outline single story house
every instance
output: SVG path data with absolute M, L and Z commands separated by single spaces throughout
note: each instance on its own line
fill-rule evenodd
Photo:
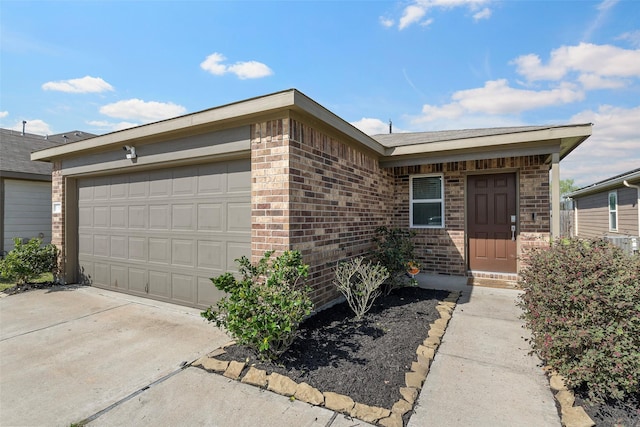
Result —
M 603 237 L 622 247 L 629 252 L 638 252 L 640 244 L 640 168 L 604 180 L 569 193 L 567 196 L 573 200 L 574 234 L 578 237 L 586 238 Z
M 53 241 L 61 251 L 61 281 L 89 283 L 106 288 L 197 307 L 206 307 L 220 297 L 209 279 L 237 267 L 233 260 L 245 255 L 256 261 L 267 251 L 299 250 L 310 267 L 310 282 L 317 307 L 339 296 L 332 283 L 337 262 L 370 251 L 377 226 L 409 228 L 417 232 L 415 243 L 424 272 L 515 281 L 526 249 L 548 244 L 551 232 L 550 201 L 550 169 L 554 194 L 559 195 L 559 161 L 591 135 L 591 124 L 500 128 L 368 136 L 294 88 L 33 153 L 32 159 L 53 163 L 54 203 L 61 204 L 61 211 L 53 216 Z
M 0 255 L 10 251 L 14 248 L 13 238 L 19 238 L 27 240 L 36 237 L 42 238 L 45 243 L 50 243 L 52 226 L 51 217 L 51 179 L 52 165 L 47 163 L 32 161 L 30 157 L 32 152 L 91 137 L 96 135 L 76 131 L 48 136 L 37 135 L 8 129 L 0 129 Z

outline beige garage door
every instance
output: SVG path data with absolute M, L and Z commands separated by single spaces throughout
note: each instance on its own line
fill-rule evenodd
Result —
M 250 254 L 251 211 L 250 202 L 250 160 L 228 162 L 175 168 L 138 173 L 78 179 L 78 262 L 82 280 L 96 286 L 195 307 L 207 307 L 221 297 L 209 279 L 228 271 L 238 269 L 234 259 Z

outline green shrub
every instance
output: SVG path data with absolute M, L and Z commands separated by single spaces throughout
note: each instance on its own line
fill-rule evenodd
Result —
M 564 239 L 555 243 L 548 249 L 540 249 L 533 252 L 528 267 L 521 272 L 521 284 L 525 291 L 518 304 L 524 309 L 523 319 L 532 332 L 532 347 L 546 363 L 565 377 L 571 387 L 587 386 L 590 399 L 597 401 L 607 398 L 618 398 L 640 391 L 640 256 L 628 256 L 618 248 L 600 239 L 588 240 Z
M 393 289 L 408 285 L 416 285 L 416 280 L 407 280 L 406 273 L 406 266 L 408 262 L 415 260 L 413 238 L 416 235 L 414 231 L 396 228 L 388 228 L 383 226 L 376 229 L 376 233 L 373 239 L 375 247 L 372 253 L 372 258 L 387 269 L 389 277 L 385 283 L 384 288 L 385 295 L 388 295 Z
M 23 284 L 38 277 L 44 273 L 55 272 L 57 268 L 57 249 L 53 244 L 42 245 L 42 239 L 34 238 L 25 243 L 19 238 L 14 238 L 14 249 L 9 252 L 0 262 L 0 275 L 11 280 L 15 280 L 17 284 Z
M 246 257 L 236 260 L 239 264 L 242 278 L 238 280 L 230 273 L 211 279 L 216 288 L 230 294 L 217 302 L 217 311 L 212 306 L 202 313 L 203 317 L 219 326 L 223 326 L 239 344 L 248 346 L 256 351 L 262 359 L 276 359 L 291 345 L 296 336 L 299 325 L 305 317 L 310 314 L 313 305 L 309 296 L 310 289 L 297 283 L 308 275 L 308 266 L 302 263 L 301 254 L 297 251 L 287 251 L 270 262 L 271 251 L 267 251 L 257 265 L 252 265 Z
M 378 264 L 367 262 L 361 256 L 339 264 L 336 271 L 336 279 L 334 283 L 337 288 L 345 297 L 348 304 L 355 314 L 357 319 L 361 319 L 364 314 L 368 312 L 376 298 L 381 294 L 380 287 L 389 275 L 385 267 Z

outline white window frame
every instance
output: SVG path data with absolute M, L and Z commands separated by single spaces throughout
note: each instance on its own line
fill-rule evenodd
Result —
M 618 199 L 617 190 L 609 191 L 607 198 L 608 221 L 609 223 L 609 231 L 618 231 Z M 612 211 L 611 206 L 611 196 L 615 196 L 615 207 Z M 615 214 L 615 224 L 612 224 L 612 214 Z
M 411 175 L 409 183 L 409 212 L 410 228 L 425 228 L 440 229 L 445 228 L 445 221 L 444 178 L 444 174 L 421 174 L 419 175 Z M 414 203 L 440 203 L 441 209 L 441 225 L 433 225 L 413 224 L 413 213 Z M 413 199 L 413 180 L 423 178 L 432 178 L 436 177 L 440 179 L 441 191 L 441 198 L 437 199 Z

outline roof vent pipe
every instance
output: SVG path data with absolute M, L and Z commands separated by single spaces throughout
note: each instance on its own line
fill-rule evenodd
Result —
M 25 129 L 27 121 L 25 120 L 23 120 L 22 123 L 22 136 L 25 136 Z
M 390 118 L 389 121 L 389 134 L 392 134 L 392 122 Z

